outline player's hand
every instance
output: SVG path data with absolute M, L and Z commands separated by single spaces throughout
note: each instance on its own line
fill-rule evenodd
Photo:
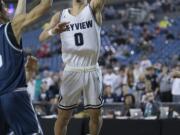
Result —
M 69 22 L 60 22 L 62 23 L 58 23 L 52 30 L 52 32 L 54 35 L 59 34 L 69 29 L 68 26 Z
M 172 70 L 171 77 L 176 78 L 180 78 L 180 71 L 175 71 L 177 70 L 173 71 Z
M 38 68 L 38 62 L 36 58 L 32 56 L 28 56 L 27 59 L 27 61 L 25 65 L 26 70 L 30 72 L 36 72 Z

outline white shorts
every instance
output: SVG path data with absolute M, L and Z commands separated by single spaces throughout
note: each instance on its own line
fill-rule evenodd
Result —
M 62 82 L 60 90 L 60 97 L 59 101 L 58 108 L 67 110 L 75 108 L 79 105 L 79 101 L 80 101 L 82 95 L 83 95 L 84 107 L 86 109 L 95 109 L 100 108 L 103 106 L 102 91 L 102 74 L 100 69 L 99 66 L 81 67 L 74 67 L 66 66 L 63 73 Z

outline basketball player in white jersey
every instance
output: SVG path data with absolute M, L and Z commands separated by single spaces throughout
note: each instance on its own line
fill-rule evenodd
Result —
M 58 106 L 59 109 L 58 114 L 58 118 L 55 125 L 55 135 L 66 135 L 67 130 L 67 126 L 71 116 L 73 108 L 78 107 L 78 102 L 82 94 L 85 109 L 89 112 L 90 118 L 90 123 L 89 123 L 91 135 L 98 135 L 100 131 L 102 123 L 101 112 L 101 108 L 103 104 L 103 101 L 101 97 L 102 89 L 102 77 L 101 72 L 98 65 L 98 61 L 100 49 L 101 40 L 100 36 L 100 32 L 102 21 L 102 17 L 101 13 L 105 3 L 105 0 L 90 0 L 88 4 L 86 0 L 72 0 L 72 8 L 66 9 L 61 12 L 56 13 L 52 18 L 49 27 L 42 32 L 40 36 L 40 42 L 47 39 L 54 35 L 59 34 L 60 29 L 57 28 L 60 22 L 64 22 L 64 25 L 68 25 L 67 30 L 59 35 L 62 42 L 62 57 L 65 64 L 65 67 L 62 80 L 62 84 L 60 90 L 60 98 Z

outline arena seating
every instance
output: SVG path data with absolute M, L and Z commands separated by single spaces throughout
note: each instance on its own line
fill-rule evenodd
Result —
M 159 35 L 153 39 L 152 40 L 153 50 L 149 56 L 148 56 L 153 63 L 155 63 L 159 61 L 163 62 L 168 63 L 172 56 L 176 54 L 179 55 L 180 49 L 179 45 L 180 43 L 179 31 L 180 27 L 180 18 L 176 18 L 175 20 L 174 18 L 174 24 L 170 27 L 166 29 L 171 32 L 176 38 L 173 40 L 166 43 L 166 38 L 164 33 Z M 25 50 L 30 49 L 33 54 L 35 54 L 37 50 L 41 47 L 41 43 L 39 43 L 38 39 L 39 33 L 40 35 L 41 29 L 25 33 L 23 42 L 25 46 Z M 143 54 L 144 56 L 144 52 L 142 50 L 140 53 L 136 51 L 134 46 L 133 46 L 129 44 L 125 45 L 128 47 L 129 52 L 134 50 L 134 54 L 133 54 L 128 57 L 117 57 L 119 61 L 125 64 L 127 64 L 131 63 L 140 59 Z M 51 69 L 57 71 L 60 67 L 60 63 L 59 58 L 61 58 L 57 55 L 53 55 L 52 58 L 44 58 L 40 59 L 40 62 L 42 66 L 47 65 Z M 107 48 L 111 48 L 118 49 L 116 48 L 118 47 L 113 45 L 113 39 L 112 39 L 106 34 L 102 34 L 102 46 L 101 50 L 104 54 L 107 50 Z M 137 43 L 139 41 L 141 37 L 140 32 L 141 34 L 142 29 L 137 29 L 137 28 L 135 25 L 130 32 L 131 32 Z M 55 39 L 48 41 L 48 43 L 52 52 L 57 49 L 60 49 L 55 45 L 53 44 L 54 40 L 57 40 L 57 36 L 56 39 Z M 150 30 L 150 32 L 154 32 L 155 23 L 154 25 L 153 23 L 148 25 L 148 30 Z M 111 32 L 111 28 L 110 26 L 108 27 L 104 27 L 104 29 L 105 33 L 109 33 Z M 127 34 L 128 31 L 127 30 L 125 34 Z M 35 40 L 30 40 L 33 38 Z M 118 37 L 118 35 L 115 36 Z M 161 51 L 161 53 L 158 52 Z

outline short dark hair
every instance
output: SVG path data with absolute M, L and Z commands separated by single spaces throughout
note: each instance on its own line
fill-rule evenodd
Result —
M 134 95 L 129 93 L 130 94 L 126 94 L 124 97 L 124 101 L 125 103 L 125 99 L 128 97 L 131 97 L 133 105 L 134 103 L 135 105 L 135 100 L 136 102 L 135 97 Z

